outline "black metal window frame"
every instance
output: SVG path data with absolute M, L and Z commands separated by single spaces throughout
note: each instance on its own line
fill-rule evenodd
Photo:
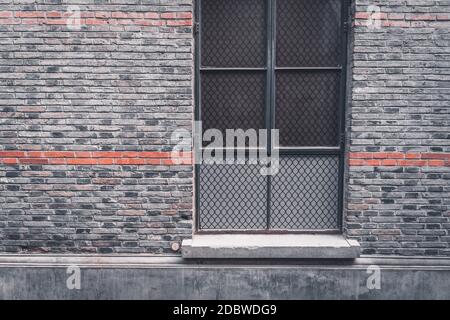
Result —
M 346 133 L 346 105 L 348 46 L 348 38 L 350 26 L 350 10 L 351 0 L 333 0 L 341 2 L 340 59 L 340 65 L 327 67 L 278 67 L 276 61 L 276 0 L 265 0 L 267 5 L 267 54 L 266 67 L 205 67 L 201 65 L 201 45 L 202 41 L 201 8 L 201 2 L 206 0 L 195 0 L 194 19 L 194 41 L 195 59 L 194 63 L 195 71 L 194 87 L 195 121 L 201 121 L 201 87 L 200 80 L 202 72 L 229 71 L 263 71 L 267 73 L 266 86 L 266 107 L 265 122 L 268 133 L 269 151 L 272 146 L 271 141 L 270 130 L 275 128 L 276 87 L 275 76 L 277 70 L 303 70 L 307 71 L 326 70 L 334 70 L 340 72 L 338 122 L 339 130 L 339 142 L 337 147 L 279 147 L 280 157 L 284 155 L 302 156 L 327 155 L 339 156 L 339 164 L 338 217 L 338 228 L 323 230 L 299 230 L 263 229 L 259 230 L 201 229 L 200 224 L 199 211 L 200 205 L 199 182 L 200 164 L 194 164 L 195 191 L 194 228 L 194 234 L 231 234 L 235 233 L 274 234 L 309 234 L 314 233 L 337 234 L 342 233 L 343 222 L 344 184 Z M 270 205 L 267 206 L 268 226 L 270 222 Z M 271 177 L 268 177 L 270 188 Z

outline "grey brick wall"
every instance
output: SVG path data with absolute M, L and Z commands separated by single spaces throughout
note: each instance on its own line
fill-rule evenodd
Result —
M 56 1 L 0 0 L 0 151 L 74 151 L 91 152 L 94 156 L 103 151 L 152 152 L 170 150 L 170 135 L 174 128 L 190 128 L 193 116 L 192 89 L 192 0 L 140 0 Z M 120 252 L 172 253 L 171 244 L 191 235 L 192 205 L 192 168 L 188 166 L 131 164 L 83 165 L 84 158 L 53 164 L 44 159 L 46 152 L 42 158 L 0 166 L 0 252 Z M 66 25 L 68 4 L 81 8 L 81 30 L 72 29 Z
M 378 1 L 356 0 L 354 8 L 356 17 L 353 38 L 353 52 L 352 89 L 349 115 L 350 121 L 350 140 L 351 162 L 347 192 L 346 231 L 348 235 L 359 240 L 366 254 L 429 255 L 450 255 L 450 172 L 449 168 L 450 136 L 450 1 L 417 0 L 413 1 L 396 0 Z M 370 28 L 366 11 L 370 5 L 378 5 L 381 10 L 381 28 Z M 424 158 L 441 160 L 427 162 Z
M 164 158 L 171 148 L 169 137 L 175 128 L 191 129 L 193 116 L 192 75 L 193 58 L 192 33 L 192 0 L 102 0 L 96 1 L 0 0 L 0 252 L 67 252 L 172 254 L 171 245 L 192 234 L 192 165 L 176 165 Z M 354 0 L 352 40 L 349 78 L 348 125 L 349 139 L 344 230 L 346 235 L 360 241 L 366 254 L 425 255 L 450 256 L 449 117 L 450 85 L 450 1 L 400 0 L 368 1 Z M 69 3 L 81 8 L 81 30 L 72 30 L 67 25 Z M 381 29 L 367 27 L 371 17 L 367 12 L 368 5 L 379 5 Z

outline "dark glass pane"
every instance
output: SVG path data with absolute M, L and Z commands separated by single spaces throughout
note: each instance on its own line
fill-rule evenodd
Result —
M 201 52 L 202 66 L 227 67 L 264 67 L 266 64 L 266 0 L 202 0 L 202 17 Z
M 201 115 L 203 123 L 203 129 L 220 129 L 225 135 L 225 129 L 260 129 L 265 127 L 265 86 L 266 80 L 264 72 L 248 72 L 222 71 L 220 72 L 203 72 L 201 78 Z
M 319 67 L 324 66 L 331 67 L 339 65 L 340 51 L 341 0 L 277 0 L 276 19 L 276 54 L 277 66 L 282 67 Z
M 280 145 L 294 147 L 338 146 L 339 100 L 339 85 L 340 71 L 278 71 L 276 75 L 276 96 L 275 127 L 280 130 Z
M 267 185 L 267 177 L 260 174 L 261 165 L 221 165 L 202 165 L 200 170 L 199 181 L 200 188 L 199 192 L 200 198 L 200 229 L 266 229 L 266 207 Z
M 280 168 L 279 173 L 272 178 L 271 191 L 271 229 L 278 229 L 314 230 L 323 229 L 338 229 L 338 196 L 339 174 L 339 160 L 338 156 L 287 156 L 280 159 Z

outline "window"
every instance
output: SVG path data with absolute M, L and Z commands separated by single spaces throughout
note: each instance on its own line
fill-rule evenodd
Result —
M 341 224 L 344 147 L 344 125 L 346 46 L 346 23 L 348 4 L 347 0 L 197 0 L 198 32 L 196 36 L 196 119 L 203 121 L 203 130 L 212 129 L 279 129 L 280 145 L 280 172 L 273 176 L 261 176 L 257 164 L 227 165 L 200 165 L 196 166 L 197 232 L 230 231 L 274 232 L 340 232 Z

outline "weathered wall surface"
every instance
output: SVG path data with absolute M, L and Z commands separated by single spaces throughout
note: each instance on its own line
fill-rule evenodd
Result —
M 192 0 L 148 1 L 138 0 L 112 1 L 104 0 L 96 1 L 0 0 L 0 251 L 65 252 L 137 252 L 162 253 L 171 252 L 170 245 L 191 234 L 192 170 L 190 166 L 177 166 L 169 160 L 170 136 L 174 128 L 190 128 L 193 115 L 191 82 L 192 78 Z M 68 5 L 78 5 L 80 10 L 80 27 L 77 31 L 76 8 Z
M 170 158 L 170 135 L 175 128 L 191 128 L 193 116 L 192 75 L 193 56 L 192 33 L 192 0 L 62 1 L 0 0 L 0 252 L 16 252 L 171 253 L 171 244 L 191 235 L 192 221 L 192 166 L 174 164 Z M 349 112 L 349 165 L 346 192 L 345 233 L 361 242 L 364 254 L 427 255 L 450 256 L 450 173 L 449 120 L 450 80 L 450 2 L 446 0 L 386 0 L 382 1 L 354 0 L 354 25 L 352 35 Z M 381 28 L 367 27 L 374 17 L 367 12 L 368 5 L 379 5 Z M 69 5 L 78 5 L 81 10 L 80 30 L 67 25 L 74 16 Z
M 418 1 L 390 0 L 386 1 L 356 0 L 354 36 L 352 83 L 352 96 L 350 110 L 350 162 L 346 227 L 348 235 L 360 240 L 366 254 L 435 255 L 450 255 L 450 172 L 449 167 L 450 147 L 450 1 Z M 367 13 L 368 5 L 379 5 L 381 13 L 376 17 Z M 380 28 L 372 28 L 367 25 L 376 23 L 375 19 L 380 19 Z
M 109 257 L 98 255 L 87 256 L 21 255 L 0 256 L 0 299 L 146 299 L 249 300 L 269 299 L 278 300 L 325 300 L 329 299 L 338 300 L 349 299 L 388 300 L 409 299 L 444 300 L 450 298 L 449 284 L 450 270 L 448 259 L 374 259 L 366 258 L 343 264 L 326 263 L 319 261 L 306 263 L 299 261 L 292 262 L 268 261 L 256 265 L 254 261 L 237 262 L 228 260 L 209 264 L 185 263 L 181 258 L 133 256 Z M 80 287 L 75 287 L 76 279 L 79 279 Z

